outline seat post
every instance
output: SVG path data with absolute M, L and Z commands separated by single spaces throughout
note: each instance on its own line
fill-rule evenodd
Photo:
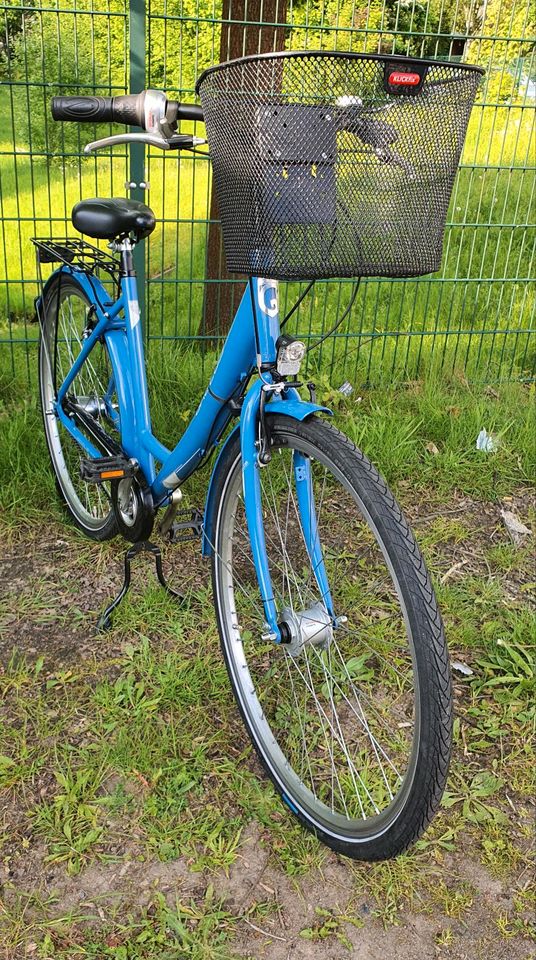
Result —
M 114 242 L 114 247 L 121 255 L 121 266 L 120 277 L 136 277 L 136 273 L 134 265 L 132 253 L 134 245 L 128 236 L 122 239 Z

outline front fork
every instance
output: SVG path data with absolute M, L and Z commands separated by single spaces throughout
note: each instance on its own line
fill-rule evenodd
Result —
M 246 517 L 253 558 L 266 620 L 268 637 L 276 642 L 281 642 L 282 638 L 272 584 L 266 548 L 260 475 L 265 466 L 260 463 L 259 456 L 263 440 L 259 430 L 261 399 L 262 392 L 274 393 L 277 389 L 275 385 L 259 380 L 248 391 L 242 408 L 240 425 L 243 489 Z M 314 498 L 310 458 L 294 450 L 293 457 L 293 469 L 298 509 L 303 537 L 323 603 L 334 625 L 337 624 L 320 542 Z

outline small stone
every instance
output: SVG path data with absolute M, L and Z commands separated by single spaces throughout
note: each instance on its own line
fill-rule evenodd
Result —
M 512 511 L 501 509 L 501 517 L 502 517 L 507 530 L 513 542 L 516 546 L 520 545 L 525 537 L 531 536 L 531 530 L 524 524 L 520 520 Z

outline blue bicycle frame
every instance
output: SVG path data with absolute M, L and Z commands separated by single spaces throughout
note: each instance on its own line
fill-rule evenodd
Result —
M 260 377 L 250 385 L 244 397 L 238 427 L 240 432 L 245 510 L 253 557 L 269 635 L 278 643 L 281 639 L 266 550 L 263 521 L 259 453 L 259 416 L 261 393 L 265 391 L 265 413 L 267 417 L 280 414 L 302 421 L 316 412 L 330 413 L 328 408 L 302 400 L 296 390 L 273 382 L 269 369 L 275 366 L 280 329 L 277 281 L 253 277 L 244 293 L 212 378 L 193 418 L 173 450 L 168 450 L 152 433 L 147 385 L 142 330 L 135 276 L 122 276 L 119 298 L 112 304 L 99 279 L 73 267 L 64 265 L 55 273 L 72 276 L 94 307 L 94 326 L 82 345 L 81 351 L 58 390 L 55 406 L 56 416 L 90 458 L 103 456 L 77 426 L 75 419 L 65 411 L 64 404 L 73 381 L 97 342 L 104 338 L 111 362 L 112 374 L 105 398 L 109 419 L 119 431 L 124 455 L 136 460 L 150 489 L 156 508 L 168 503 L 175 488 L 189 477 L 221 438 L 233 415 L 229 402 L 230 398 L 241 395 L 255 370 L 260 371 Z M 317 528 L 310 463 L 308 458 L 296 452 L 294 456 L 294 476 L 303 535 L 323 602 L 335 623 L 335 616 Z M 213 483 L 225 443 L 213 471 L 206 500 L 203 552 L 209 556 L 213 549 Z M 119 412 L 111 405 L 114 392 L 117 396 Z

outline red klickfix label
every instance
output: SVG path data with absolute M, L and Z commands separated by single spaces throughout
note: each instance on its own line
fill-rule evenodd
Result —
M 422 78 L 417 73 L 392 72 L 389 76 L 388 81 L 390 85 L 406 85 L 411 86 L 418 85 Z

